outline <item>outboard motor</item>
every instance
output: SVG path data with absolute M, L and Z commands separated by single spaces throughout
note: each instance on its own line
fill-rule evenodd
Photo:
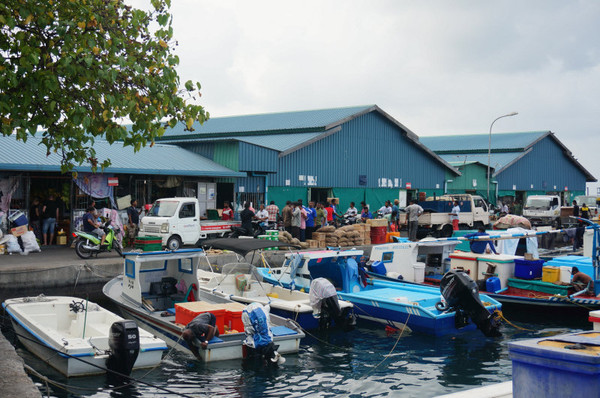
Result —
M 245 359 L 251 361 L 265 361 L 269 364 L 281 364 L 286 361 L 276 350 L 280 347 L 274 344 L 273 339 L 273 335 L 270 329 L 270 322 L 269 317 L 270 307 L 257 303 L 250 303 L 243 311 L 242 315 L 246 336 L 244 341 Z
M 439 302 L 435 306 L 439 311 L 456 310 L 456 324 L 457 328 L 465 326 L 468 322 L 469 316 L 486 337 L 497 337 L 501 336 L 498 325 L 493 316 L 484 306 L 479 297 L 479 291 L 476 282 L 471 279 L 467 274 L 461 271 L 451 270 L 442 277 L 440 284 L 441 294 L 447 303 Z
M 123 320 L 112 323 L 109 334 L 109 340 L 110 354 L 106 364 L 108 369 L 126 376 L 130 375 L 135 362 L 138 356 L 140 347 L 139 336 L 139 330 L 137 325 L 134 321 L 128 320 Z M 124 382 L 123 378 L 114 374 L 109 371 L 109 376 L 113 377 L 118 381 Z
M 354 330 L 356 322 L 354 314 L 349 314 L 350 308 L 341 309 L 339 303 L 336 290 L 333 284 L 325 278 L 316 278 L 311 283 L 309 295 L 310 304 L 313 309 L 313 314 L 319 315 L 319 328 L 321 330 L 330 328 L 332 323 L 346 331 Z

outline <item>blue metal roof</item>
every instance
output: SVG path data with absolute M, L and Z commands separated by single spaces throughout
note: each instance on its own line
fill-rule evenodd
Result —
M 474 153 L 452 154 L 440 154 L 440 157 L 453 166 L 458 166 L 467 163 L 479 163 L 485 166 L 488 164 L 488 158 L 487 153 Z M 494 175 L 499 174 L 504 168 L 513 163 L 526 154 L 526 152 L 517 152 L 497 153 L 493 152 L 490 157 L 490 167 L 496 171 Z
M 427 137 L 420 137 L 419 140 L 425 145 L 438 154 L 456 152 L 484 151 L 487 153 L 489 145 L 489 134 L 477 134 L 473 135 L 451 135 Z M 550 133 L 550 131 L 539 131 L 537 132 L 499 133 L 493 133 L 491 140 L 491 147 L 493 151 L 499 151 L 522 150 L 526 149 Z M 487 158 L 485 163 L 487 165 Z
M 184 139 L 217 136 L 221 134 L 241 134 L 246 135 L 260 133 L 280 134 L 288 132 L 306 132 L 323 131 L 344 122 L 348 119 L 369 111 L 373 109 L 374 105 L 327 109 L 288 112 L 211 118 L 202 124 L 198 123 L 193 124 L 194 131 L 185 131 L 185 125 L 180 123 L 165 132 L 163 139 L 172 139 L 176 137 Z
M 147 174 L 166 175 L 193 176 L 236 177 L 245 177 L 246 173 L 233 171 L 213 161 L 174 145 L 156 144 L 152 147 L 142 147 L 139 152 L 134 152 L 133 147 L 125 147 L 117 143 L 110 145 L 107 141 L 96 140 L 93 146 L 99 159 L 111 158 L 112 165 L 103 171 L 109 173 Z M 55 153 L 46 156 L 46 147 L 41 144 L 41 139 L 36 137 L 29 137 L 26 143 L 19 141 L 13 136 L 0 136 L 0 170 L 37 171 L 60 171 L 61 156 Z M 89 164 L 74 167 L 76 171 L 92 171 Z
M 288 150 L 320 136 L 324 132 L 313 132 L 309 133 L 275 134 L 264 135 L 242 136 L 238 135 L 192 139 L 167 141 L 167 142 L 180 144 L 187 142 L 205 142 L 224 141 L 228 140 L 235 141 L 240 141 L 274 150 L 280 152 Z

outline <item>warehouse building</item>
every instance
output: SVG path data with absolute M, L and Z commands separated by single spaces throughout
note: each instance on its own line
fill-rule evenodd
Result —
M 228 189 L 226 184 L 235 183 L 234 199 L 239 204 L 248 201 L 259 203 L 274 200 L 281 207 L 286 200 L 323 201 L 330 197 L 338 197 L 343 209 L 352 201 L 358 205 L 363 200 L 373 208 L 378 208 L 387 200 L 399 199 L 403 203 L 420 192 L 430 195 L 443 193 L 449 176 L 460 176 L 459 172 L 421 143 L 415 134 L 375 105 L 357 107 L 213 118 L 201 125 L 194 125 L 195 131 L 187 133 L 181 125 L 167 131 L 161 139 L 208 158 L 233 170 L 247 173 L 246 177 L 234 179 L 219 179 L 218 189 Z
M 105 208 L 126 209 L 131 199 L 137 199 L 139 206 L 152 203 L 156 198 L 178 196 L 198 197 L 203 210 L 216 207 L 218 196 L 216 178 L 235 178 L 246 174 L 231 170 L 217 163 L 174 145 L 159 144 L 142 148 L 136 153 L 132 148 L 99 140 L 95 141 L 94 148 L 99 159 L 110 158 L 112 165 L 93 174 L 89 164 L 75 167 L 72 173 L 61 174 L 61 156 L 53 151 L 48 156 L 46 148 L 38 137 L 29 137 L 26 142 L 19 141 L 13 136 L 0 136 L 0 227 L 6 231 L 8 226 L 7 217 L 19 209 L 27 215 L 34 198 L 38 198 L 42 203 L 52 194 L 58 202 L 60 210 L 59 230 L 70 231 L 78 226 L 86 209 L 94 199 L 97 209 Z
M 522 204 L 528 195 L 557 194 L 569 203 L 574 196 L 586 194 L 586 182 L 598 181 L 576 159 L 568 148 L 550 131 L 541 131 L 537 132 L 496 133 L 491 136 L 491 151 L 489 164 L 491 168 L 490 199 L 494 204 L 496 198 L 509 202 L 518 199 Z M 472 188 L 485 197 L 487 193 L 487 174 L 489 139 L 488 133 L 480 135 L 454 135 L 430 137 L 421 137 L 420 141 L 446 161 L 456 166 L 461 163 L 468 164 L 475 164 L 478 169 L 477 186 Z M 481 172 L 485 167 L 484 187 L 481 186 Z

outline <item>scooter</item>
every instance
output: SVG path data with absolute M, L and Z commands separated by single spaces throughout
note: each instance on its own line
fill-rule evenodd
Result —
M 83 259 L 88 259 L 95 255 L 97 257 L 98 254 L 102 252 L 110 252 L 113 248 L 122 257 L 122 243 L 117 239 L 117 235 L 120 233 L 120 229 L 115 229 L 110 226 L 111 221 L 110 220 L 105 223 L 103 229 L 106 235 L 105 243 L 105 247 L 101 247 L 101 238 L 95 234 L 82 231 L 76 231 L 72 234 L 74 238 L 77 238 L 75 245 L 75 251 L 78 256 Z
M 266 233 L 265 228 L 261 225 L 261 221 L 254 220 L 252 223 L 253 227 L 253 231 L 248 231 L 247 229 L 240 227 L 232 227 L 232 231 L 229 235 L 230 238 L 237 238 L 240 236 L 251 236 L 255 238 Z

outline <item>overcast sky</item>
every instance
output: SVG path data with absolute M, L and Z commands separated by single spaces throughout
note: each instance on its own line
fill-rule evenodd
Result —
M 600 1 L 567 1 L 551 0 L 529 1 L 326 1 L 252 1 L 172 0 L 175 38 L 181 62 L 178 69 L 182 82 L 189 79 L 201 82 L 203 89 L 201 102 L 213 117 L 376 104 L 419 136 L 465 133 L 488 133 L 491 123 L 496 117 L 515 111 L 520 115 L 496 121 L 492 132 L 510 132 L 552 130 L 595 177 L 600 178 L 600 142 L 597 130 L 600 100 Z M 147 8 L 148 0 L 130 0 L 136 7 Z

